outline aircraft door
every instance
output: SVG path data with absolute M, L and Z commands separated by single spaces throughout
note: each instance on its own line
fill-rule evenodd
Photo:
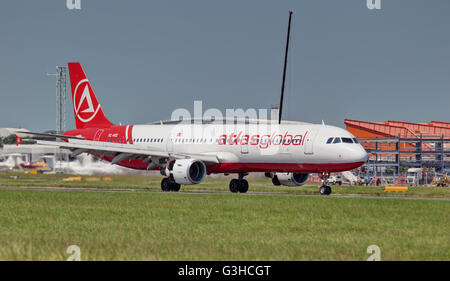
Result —
M 171 135 L 170 134 L 167 138 L 166 144 L 166 148 L 168 152 L 173 152 L 173 139 Z
M 306 134 L 305 139 L 304 150 L 304 154 L 310 155 L 314 154 L 314 142 L 319 130 L 320 129 L 315 128 L 311 128 Z
M 101 135 L 102 135 L 104 131 L 103 129 L 98 129 L 100 130 L 97 130 L 95 135 L 94 137 L 94 141 L 101 141 Z
M 241 154 L 248 154 L 249 152 L 249 143 L 248 145 L 249 140 L 248 139 L 247 143 L 243 144 L 240 144 L 241 150 Z M 247 135 L 249 135 L 249 125 L 246 121 L 245 126 L 245 127 L 243 131 L 244 131 L 244 136 Z

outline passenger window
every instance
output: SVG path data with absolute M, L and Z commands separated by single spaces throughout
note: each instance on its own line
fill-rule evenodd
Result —
M 360 142 L 356 139 L 358 138 L 353 138 L 354 143 L 358 144 Z
M 352 139 L 350 138 L 342 138 L 342 142 L 345 143 L 353 143 Z
M 333 139 L 333 137 L 332 137 L 328 139 L 326 143 L 328 144 L 332 143 Z
M 338 137 L 336 137 L 333 142 L 333 144 L 340 143 L 341 141 L 342 140 Z

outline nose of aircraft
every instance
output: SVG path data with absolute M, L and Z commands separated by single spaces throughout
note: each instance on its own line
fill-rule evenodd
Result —
M 368 155 L 365 149 L 359 144 L 357 145 L 351 146 L 347 146 L 346 154 L 345 154 L 344 158 L 346 161 L 353 162 L 366 162 L 368 158 Z
M 353 153 L 353 157 L 351 157 L 355 159 L 355 162 L 366 162 L 368 158 L 368 155 L 365 149 L 360 145 L 358 145 L 356 150 Z

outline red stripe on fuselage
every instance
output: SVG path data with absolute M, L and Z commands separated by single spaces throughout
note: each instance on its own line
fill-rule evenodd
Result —
M 352 170 L 357 168 L 364 164 L 364 162 L 354 162 L 350 163 L 325 163 L 321 164 L 311 163 L 302 163 L 304 164 L 296 163 L 224 163 L 209 165 L 207 167 L 207 174 L 216 173 L 234 173 L 257 172 L 285 172 L 308 173 L 337 172 Z M 117 164 L 118 165 L 134 169 L 143 170 L 147 168 L 148 163 L 140 160 L 130 160 L 126 159 Z M 108 161 L 112 161 L 112 157 L 103 157 L 104 160 Z M 158 171 L 158 168 L 153 169 Z
M 351 163 L 325 163 L 321 164 L 311 163 L 226 163 L 214 164 L 207 167 L 208 173 L 229 173 L 252 172 L 286 172 L 309 173 L 334 172 L 340 172 L 345 171 L 352 170 L 359 167 L 365 163 L 363 162 L 353 162 Z

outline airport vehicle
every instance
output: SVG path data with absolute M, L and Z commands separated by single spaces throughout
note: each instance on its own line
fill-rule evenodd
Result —
M 407 171 L 407 184 L 411 186 L 415 186 L 420 185 L 423 179 L 422 173 L 423 175 L 423 169 L 421 168 L 409 168 Z
M 182 124 L 166 124 L 134 125 L 116 125 L 108 120 L 79 62 L 68 63 L 72 93 L 73 108 L 77 129 L 66 131 L 61 135 L 51 134 L 51 136 L 63 139 L 64 142 L 38 140 L 37 143 L 72 150 L 74 156 L 84 153 L 88 153 L 115 164 L 134 169 L 148 170 L 157 169 L 166 177 L 162 179 L 161 188 L 165 191 L 178 191 L 181 184 L 185 185 L 198 184 L 210 173 L 238 174 L 238 178 L 230 180 L 229 191 L 245 193 L 248 189 L 248 182 L 243 178 L 250 172 L 265 172 L 277 185 L 300 186 L 306 182 L 310 173 L 318 173 L 324 180 L 319 193 L 326 195 L 331 194 L 331 188 L 327 185 L 328 173 L 351 170 L 363 165 L 367 158 L 367 153 L 354 136 L 347 131 L 338 127 L 321 124 L 283 124 L 262 122 L 238 124 Z M 42 133 L 27 133 L 37 135 L 49 135 Z
M 20 165 L 23 169 L 27 169 L 44 170 L 49 170 L 48 165 L 47 163 L 43 162 L 38 162 L 26 161 L 28 162 L 24 162 L 20 163 Z
M 337 185 L 341 186 L 343 182 L 343 178 L 341 174 L 337 174 L 335 175 L 331 175 L 328 180 L 328 183 L 332 185 Z
M 445 174 L 440 174 L 442 175 L 437 175 L 433 178 L 432 185 L 436 185 L 438 187 L 447 187 L 450 183 L 450 178 L 449 176 Z

